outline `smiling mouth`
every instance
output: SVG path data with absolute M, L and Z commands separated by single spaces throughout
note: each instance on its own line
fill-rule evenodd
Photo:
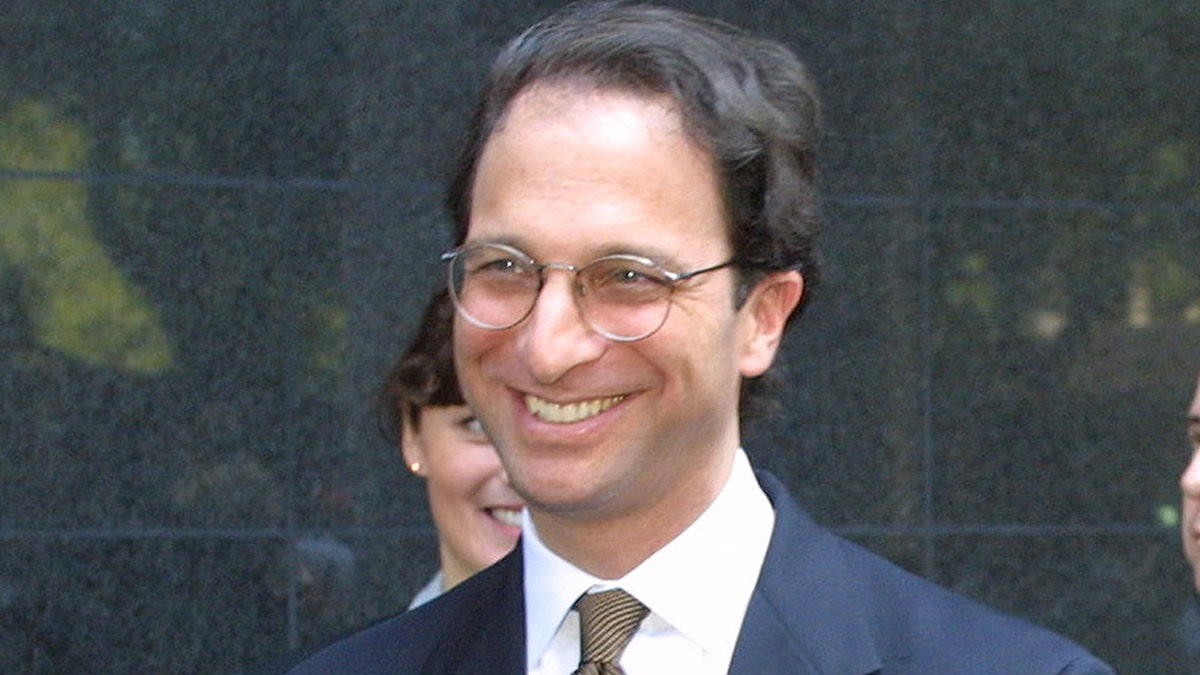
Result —
M 496 507 L 487 509 L 490 515 L 495 519 L 503 524 L 515 527 L 520 527 L 522 520 L 522 509 L 515 509 Z
M 525 403 L 527 408 L 534 416 L 543 421 L 558 424 L 568 424 L 578 422 L 595 416 L 611 408 L 624 400 L 627 396 L 616 396 L 565 404 L 556 404 L 530 394 L 525 396 Z

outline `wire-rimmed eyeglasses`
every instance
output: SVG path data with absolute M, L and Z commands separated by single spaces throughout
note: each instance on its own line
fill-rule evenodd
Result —
M 650 259 L 630 254 L 606 255 L 579 267 L 564 263 L 539 263 L 518 248 L 498 243 L 468 244 L 445 253 L 440 258 L 447 263 L 449 289 L 458 312 L 471 324 L 488 330 L 503 330 L 517 325 L 531 313 L 544 284 L 546 270 L 560 270 L 573 274 L 573 297 L 580 315 L 593 330 L 611 340 L 625 342 L 641 340 L 653 334 L 665 323 L 671 307 L 671 297 L 678 284 L 699 275 L 731 266 L 734 260 L 688 272 L 677 272 L 667 269 Z

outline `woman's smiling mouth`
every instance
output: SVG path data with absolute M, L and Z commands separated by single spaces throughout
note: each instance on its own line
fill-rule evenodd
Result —
M 522 513 L 523 509 L 517 509 L 501 507 L 493 507 L 486 509 L 489 515 L 496 520 L 506 525 L 514 527 L 521 527 Z

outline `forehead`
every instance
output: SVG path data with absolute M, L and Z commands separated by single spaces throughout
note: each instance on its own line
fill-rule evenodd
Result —
M 683 119 L 673 99 L 665 95 L 638 92 L 573 80 L 534 82 L 515 96 L 483 146 L 483 156 L 500 143 L 535 145 L 537 141 L 553 138 L 558 142 L 569 140 L 577 143 L 586 142 L 609 153 L 645 151 L 648 147 L 676 153 L 682 146 L 687 146 L 688 153 L 712 163 L 711 154 L 686 132 Z
M 554 121 L 568 115 L 589 114 L 601 110 L 632 106 L 644 113 L 653 111 L 663 123 L 662 131 L 684 131 L 685 121 L 676 101 L 668 94 L 617 85 L 606 85 L 582 75 L 552 77 L 530 82 L 512 96 L 505 106 L 496 124 L 485 143 L 498 133 L 502 133 L 515 118 L 546 118 Z
M 536 84 L 514 98 L 501 126 L 497 127 L 482 151 L 473 183 L 467 240 L 503 241 L 543 257 L 555 239 L 569 236 L 573 245 L 598 253 L 631 247 L 648 252 L 656 247 L 675 252 L 698 240 L 725 249 L 728 237 L 727 218 L 715 160 L 710 151 L 692 140 L 670 98 L 611 89 L 600 89 L 573 83 Z

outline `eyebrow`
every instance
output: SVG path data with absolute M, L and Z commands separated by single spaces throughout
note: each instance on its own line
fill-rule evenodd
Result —
M 636 246 L 614 242 L 598 246 L 591 253 L 591 258 L 578 264 L 586 264 L 595 260 L 614 255 L 630 255 L 647 259 L 658 265 L 675 272 L 685 272 L 689 271 L 675 256 L 657 247 L 651 246 Z M 470 241 L 469 244 L 501 244 L 517 249 L 538 263 L 549 262 L 545 258 L 531 253 L 529 249 L 537 245 L 528 245 L 521 237 L 508 235 L 482 237 Z

